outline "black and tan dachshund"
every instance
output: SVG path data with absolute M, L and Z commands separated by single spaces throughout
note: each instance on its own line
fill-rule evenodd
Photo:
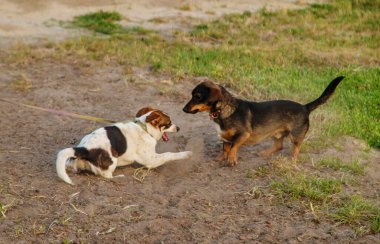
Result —
M 193 89 L 191 99 L 183 109 L 184 112 L 194 114 L 198 112 L 208 111 L 211 119 L 215 122 L 219 136 L 223 141 L 223 154 L 217 159 L 222 160 L 228 159 L 229 166 L 233 166 L 237 164 L 237 151 L 242 144 L 255 144 L 269 137 L 273 137 L 274 143 L 272 147 L 265 150 L 260 153 L 263 156 L 267 156 L 283 148 L 283 141 L 285 137 L 289 136 L 293 145 L 292 158 L 296 159 L 299 153 L 300 147 L 309 128 L 309 116 L 312 111 L 322 104 L 326 102 L 333 93 L 335 89 L 343 78 L 345 77 L 341 76 L 334 79 L 328 86 L 319 98 L 305 105 L 300 104 L 296 102 L 287 100 L 277 100 L 261 102 L 247 101 L 235 97 L 223 87 L 212 82 L 208 81 L 202 82 Z

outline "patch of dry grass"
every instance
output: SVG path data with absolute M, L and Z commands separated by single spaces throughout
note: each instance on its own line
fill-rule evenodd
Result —
M 17 90 L 24 92 L 29 91 L 33 86 L 32 81 L 24 74 L 22 74 L 19 78 L 12 81 L 11 82 L 9 85 L 9 87 L 10 87 Z

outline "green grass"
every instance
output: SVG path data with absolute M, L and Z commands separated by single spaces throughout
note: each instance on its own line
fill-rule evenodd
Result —
M 292 174 L 287 176 L 283 179 L 273 182 L 272 187 L 278 194 L 288 196 L 295 199 L 304 199 L 308 201 L 325 202 L 329 200 L 333 195 L 340 192 L 342 187 L 342 181 L 333 178 L 311 177 L 307 177 L 304 175 L 299 174 L 297 175 Z
M 375 216 L 371 218 L 371 225 L 370 227 L 372 231 L 376 233 L 380 233 L 380 216 L 379 211 Z
M 142 35 L 154 32 L 152 30 L 148 30 L 140 26 L 131 27 L 131 28 L 124 27 L 117 22 L 123 19 L 123 17 L 120 13 L 116 12 L 109 12 L 100 10 L 100 11 L 95 12 L 74 17 L 73 21 L 69 22 L 69 26 L 67 23 L 63 23 L 63 26 L 84 28 L 94 32 L 103 34 L 116 36 L 121 35 L 127 35 L 131 33 L 136 34 Z
M 339 223 L 344 224 L 355 226 L 366 226 L 367 229 L 375 233 L 380 233 L 380 208 L 372 203 L 364 199 L 358 195 L 354 195 L 340 201 L 338 208 L 334 211 L 332 215 L 333 219 Z
M 104 34 L 112 34 L 120 32 L 122 30 L 122 26 L 119 24 L 114 22 L 119 21 L 122 19 L 122 15 L 117 12 L 110 12 L 104 11 L 100 11 L 91 13 L 79 16 L 74 17 L 72 24 L 77 27 L 86 28 L 95 32 L 101 33 Z
M 350 162 L 346 163 L 344 162 L 340 159 L 339 158 L 325 157 L 318 162 L 318 165 L 323 167 L 327 167 L 335 170 L 339 170 L 344 172 L 348 172 L 355 175 L 364 175 L 364 165 L 359 163 L 359 160 L 354 160 Z
M 6 209 L 4 205 L 1 203 L 0 204 L 0 219 L 4 218 L 5 216 Z
M 155 71 L 169 73 L 175 76 L 206 76 L 232 88 L 244 97 L 257 100 L 274 99 L 291 99 L 305 104 L 318 97 L 334 77 L 341 75 L 346 76 L 328 103 L 311 115 L 311 130 L 317 131 L 321 138 L 348 135 L 363 139 L 373 147 L 380 147 L 380 70 L 379 66 L 380 54 L 380 10 L 380 0 L 338 0 L 328 4 L 314 4 L 307 8 L 298 10 L 282 10 L 275 12 L 270 12 L 264 9 L 258 13 L 231 14 L 217 20 L 196 26 L 193 31 L 186 33 L 179 32 L 169 41 L 156 34 L 136 27 L 138 35 L 128 32 L 122 35 L 114 30 L 104 31 L 110 33 L 117 32 L 109 39 L 86 37 L 64 43 L 59 47 L 66 51 L 77 53 L 98 60 L 111 57 L 121 64 L 153 67 Z M 95 28 L 98 24 L 87 24 L 87 19 L 99 19 L 85 15 L 81 17 L 84 26 Z M 99 18 L 101 22 L 112 23 L 116 18 Z M 313 117 L 317 112 L 321 121 L 316 121 Z
M 191 9 L 190 5 L 186 4 L 187 5 L 183 5 L 178 8 L 179 10 L 184 11 L 190 11 Z
M 335 178 L 327 178 L 312 176 L 306 176 L 300 173 L 290 173 L 286 177 L 272 181 L 271 187 L 276 195 L 280 197 L 288 203 L 295 200 L 303 202 L 307 207 L 312 206 L 311 210 L 316 217 L 327 217 L 331 220 L 337 223 L 351 226 L 357 234 L 362 235 L 370 233 L 380 233 L 380 207 L 358 195 L 354 195 L 346 197 L 342 197 L 342 193 L 343 185 L 347 183 Z

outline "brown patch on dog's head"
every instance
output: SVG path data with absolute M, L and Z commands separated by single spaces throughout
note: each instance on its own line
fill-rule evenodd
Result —
M 157 128 L 159 128 L 168 129 L 172 124 L 171 119 L 169 115 L 158 109 L 156 109 L 149 107 L 145 107 L 141 109 L 136 113 L 136 117 L 138 118 L 146 114 L 148 114 L 145 119 L 145 123 L 148 123 Z
M 214 104 L 219 101 L 223 99 L 222 88 L 218 85 L 210 81 L 206 81 L 201 83 L 194 88 L 192 92 L 192 96 L 191 100 L 187 103 L 183 109 L 184 112 L 194 114 L 198 112 L 209 111 L 210 111 Z
M 163 128 L 168 128 L 172 125 L 170 117 L 165 113 L 160 110 L 154 110 L 146 117 L 145 122 L 150 124 L 154 127 L 159 128 L 165 127 Z
M 150 107 L 145 107 L 143 108 L 142 108 L 137 112 L 135 117 L 137 118 L 142 116 L 143 115 L 148 113 L 149 112 L 156 110 L 157 109 L 154 109 Z
M 170 118 L 169 115 L 160 110 L 149 107 L 144 107 L 137 112 L 136 116 L 137 118 L 141 117 L 145 115 L 146 116 L 143 120 L 139 119 L 140 121 L 144 123 L 149 124 L 160 131 L 162 134 L 162 138 L 165 142 L 169 140 L 169 138 L 166 132 L 178 132 L 180 128 L 172 123 Z
M 179 127 L 175 126 L 177 125 L 172 124 L 170 117 L 165 113 L 160 110 L 154 110 L 148 114 L 145 119 L 145 123 L 149 124 L 157 129 L 162 133 L 162 137 L 163 141 L 168 142 L 169 138 L 166 132 L 177 132 L 179 131 Z

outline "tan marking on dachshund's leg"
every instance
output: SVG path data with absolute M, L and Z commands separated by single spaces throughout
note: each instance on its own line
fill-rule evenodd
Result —
M 308 122 L 307 124 L 306 124 L 295 129 L 294 128 L 292 132 L 291 130 L 291 137 L 290 137 L 293 144 L 292 156 L 292 160 L 296 160 L 300 151 L 300 148 L 306 134 L 308 130 L 309 126 Z
M 296 160 L 298 156 L 300 149 L 300 145 L 295 145 L 293 146 L 292 155 L 292 160 Z
M 223 151 L 222 155 L 219 156 L 214 159 L 217 161 L 223 161 L 227 159 L 228 157 L 228 153 L 230 152 L 231 148 L 231 143 L 225 142 L 223 142 Z
M 283 143 L 284 137 L 280 137 L 282 138 L 274 138 L 274 142 L 272 147 L 270 148 L 268 148 L 260 152 L 260 156 L 265 157 L 267 157 L 276 152 L 283 149 Z
M 250 136 L 250 134 L 248 133 L 244 133 L 238 138 L 234 142 L 228 156 L 229 156 L 228 160 L 229 164 L 229 166 L 233 166 L 237 164 L 237 152 L 239 148 Z

